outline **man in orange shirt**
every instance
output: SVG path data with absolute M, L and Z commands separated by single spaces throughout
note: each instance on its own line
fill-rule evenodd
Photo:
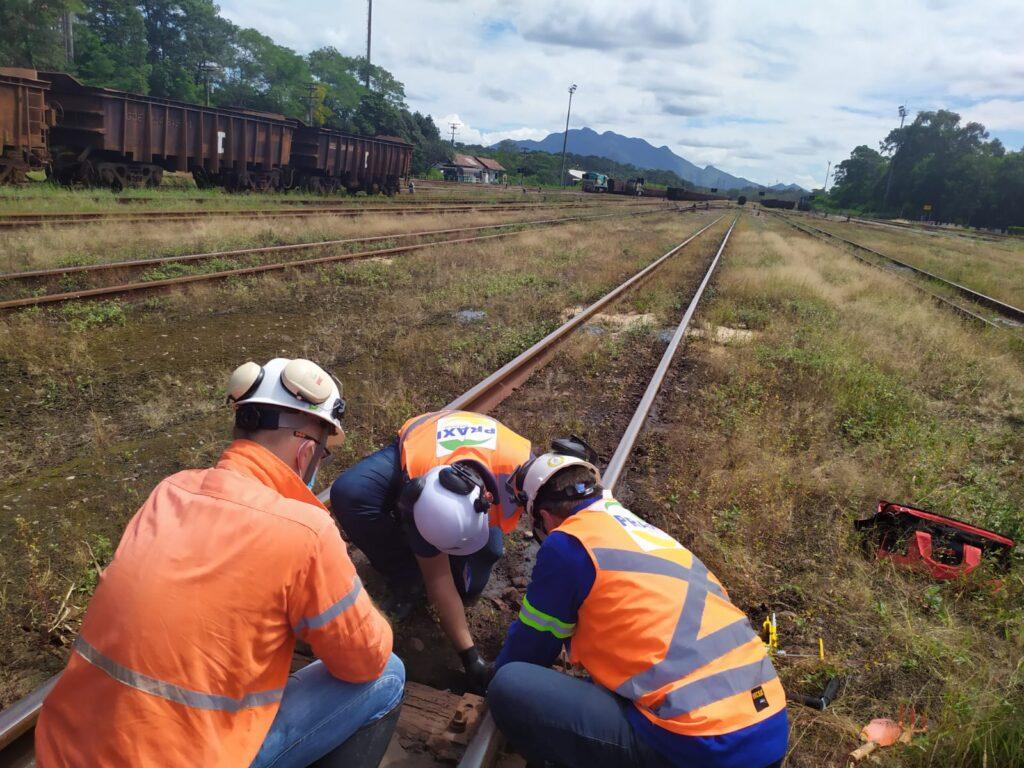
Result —
M 306 766 L 326 756 L 325 765 L 377 766 L 394 729 L 404 685 L 404 668 L 392 651 L 392 630 L 364 591 L 335 524 L 311 491 L 318 465 L 344 437 L 341 421 L 345 406 L 336 381 L 311 361 L 277 358 L 263 366 L 250 362 L 238 367 L 229 381 L 228 398 L 235 408 L 235 439 L 212 469 L 182 471 L 160 482 L 130 522 L 90 604 L 66 670 L 43 704 L 35 737 L 39 766 Z M 296 638 L 309 642 L 319 660 L 288 677 Z

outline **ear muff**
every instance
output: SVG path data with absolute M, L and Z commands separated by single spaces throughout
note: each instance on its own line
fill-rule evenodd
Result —
M 551 441 L 551 448 L 553 452 L 561 454 L 575 457 L 596 465 L 599 460 L 597 452 L 582 438 L 574 434 L 566 438 L 557 438 Z
M 442 486 L 451 492 L 463 495 L 470 495 L 474 488 L 479 489 L 479 495 L 474 501 L 474 510 L 478 513 L 485 513 L 489 511 L 493 501 L 493 496 L 487 488 L 481 476 L 471 468 L 461 463 L 456 463 L 443 469 L 439 474 L 439 481 Z
M 242 401 L 251 396 L 258 388 L 262 382 L 265 374 L 264 368 L 255 362 L 249 361 L 236 368 L 229 380 L 227 392 L 227 402 L 237 402 Z
M 293 359 L 286 364 L 281 374 L 281 384 L 295 397 L 310 403 L 318 405 L 324 403 L 333 391 L 333 381 L 330 375 L 317 365 L 311 361 L 303 359 Z

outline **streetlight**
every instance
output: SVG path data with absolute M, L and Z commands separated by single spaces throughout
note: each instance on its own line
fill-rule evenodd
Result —
M 566 122 L 563 138 L 563 146 L 561 159 L 560 186 L 565 187 L 565 159 L 567 140 L 567 135 L 571 110 L 572 97 L 578 86 L 574 83 L 568 88 L 569 98 Z
M 892 180 L 895 158 L 902 144 L 904 121 L 907 114 L 906 106 L 902 105 L 897 108 L 901 119 L 896 148 L 891 159 L 883 203 L 883 208 L 887 210 Z

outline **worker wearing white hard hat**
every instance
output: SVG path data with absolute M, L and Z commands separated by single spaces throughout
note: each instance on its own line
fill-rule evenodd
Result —
M 90 602 L 66 669 L 43 704 L 35 734 L 36 762 L 40 767 L 80 765 L 245 766 L 260 768 L 316 765 L 378 766 L 396 725 L 404 687 L 404 666 L 392 652 L 393 630 L 364 589 L 335 523 L 311 490 L 319 464 L 344 437 L 341 420 L 345 405 L 337 381 L 310 360 L 277 358 L 265 364 L 243 363 L 229 378 L 227 399 L 234 409 L 234 438 L 213 467 L 183 470 L 159 482 L 130 522 Z M 294 647 L 299 639 L 310 646 L 318 660 L 290 675 Z
M 464 607 L 478 598 L 488 582 L 494 566 L 504 553 L 503 535 L 516 527 L 522 507 L 504 486 L 507 478 L 531 456 L 531 442 L 488 415 L 458 410 L 445 410 L 413 416 L 402 426 L 395 441 L 361 460 L 336 479 L 331 489 L 331 508 L 351 541 L 365 553 L 374 569 L 384 576 L 389 587 L 385 609 L 399 622 L 423 602 L 423 590 L 438 615 L 441 627 L 462 659 L 472 690 L 483 691 L 490 677 L 489 666 L 476 649 Z
M 588 767 L 599 766 L 742 768 L 779 768 L 787 750 L 788 730 L 785 693 L 764 646 L 742 611 L 731 602 L 722 585 L 695 555 L 662 529 L 628 510 L 604 487 L 594 457 L 556 444 L 553 451 L 539 456 L 509 479 L 509 486 L 530 513 L 541 544 L 521 608 L 495 664 L 496 672 L 487 691 L 488 707 L 499 729 L 529 764 Z M 588 679 L 573 678 L 550 667 L 566 649 L 571 662 L 587 671 Z

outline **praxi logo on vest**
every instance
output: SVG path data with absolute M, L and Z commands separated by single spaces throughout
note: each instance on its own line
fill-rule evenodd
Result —
M 497 450 L 497 422 L 487 417 L 470 414 L 459 414 L 442 418 L 437 422 L 436 455 L 442 457 L 450 454 L 461 448 L 478 448 L 486 450 Z
M 682 547 L 676 540 L 655 526 L 643 520 L 628 510 L 617 501 L 606 501 L 605 510 L 623 529 L 638 546 L 645 552 L 670 549 L 681 549 Z

